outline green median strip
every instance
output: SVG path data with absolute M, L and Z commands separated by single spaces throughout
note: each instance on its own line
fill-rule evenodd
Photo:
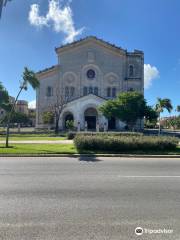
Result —
M 5 149 L 4 144 L 0 144 L 0 155 L 13 154 L 17 155 L 30 154 L 49 154 L 47 155 L 56 154 L 83 154 L 133 154 L 146 155 L 144 154 L 151 155 L 179 155 L 180 157 L 180 147 L 177 147 L 176 149 L 168 151 L 140 151 L 142 150 L 132 151 L 113 152 L 107 151 L 96 151 L 84 150 L 78 151 L 74 145 L 75 144 L 11 144 L 10 148 L 6 148 Z
M 26 136 L 28 137 L 24 136 L 20 136 L 22 137 L 11 137 L 10 136 L 9 141 L 29 141 L 27 140 L 31 141 L 35 140 L 34 141 L 42 140 L 53 141 L 61 140 L 65 140 L 68 138 L 62 137 L 42 137 L 36 136 L 38 137 L 34 137 Z M 0 141 L 5 141 L 5 137 L 0 136 Z
M 9 148 L 5 148 L 1 143 L 0 148 L 0 154 L 73 154 L 77 153 L 77 151 L 74 145 L 75 144 L 11 144 Z

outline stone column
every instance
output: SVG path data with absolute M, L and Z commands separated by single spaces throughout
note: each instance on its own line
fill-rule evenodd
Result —
M 96 127 L 96 131 L 99 132 L 99 121 L 97 121 Z
M 85 121 L 85 131 L 87 131 L 88 125 L 87 126 L 87 121 Z
M 18 133 L 20 133 L 21 128 L 21 124 L 19 122 L 18 124 Z
M 104 122 L 104 130 L 106 133 L 108 129 L 108 125 L 107 122 Z
M 80 132 L 81 131 L 81 127 L 80 122 L 79 120 L 77 126 L 77 131 Z

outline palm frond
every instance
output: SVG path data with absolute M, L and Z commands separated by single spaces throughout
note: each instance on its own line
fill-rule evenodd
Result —
M 33 71 L 28 69 L 26 66 L 24 69 L 23 76 L 24 83 L 27 84 L 25 85 L 29 84 L 31 85 L 33 89 L 37 89 L 39 86 L 39 81 L 36 76 L 34 72 Z

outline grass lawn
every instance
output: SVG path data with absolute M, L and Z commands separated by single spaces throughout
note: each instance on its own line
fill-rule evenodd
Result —
M 5 148 L 1 143 L 0 148 L 0 154 L 64 154 L 73 154 L 77 153 L 77 149 L 76 151 L 74 144 L 14 144 L 9 147 L 10 148 Z
M 11 141 L 15 141 L 32 140 L 53 140 L 51 141 L 58 140 L 63 140 L 67 139 L 66 135 L 65 134 L 63 135 L 47 134 L 10 134 L 9 140 Z M 5 135 L 0 135 L 0 141 L 4 141 L 6 137 Z
M 79 153 L 96 154 L 100 153 L 99 154 L 103 153 L 106 154 L 110 153 L 111 154 L 115 154 L 115 152 L 111 152 L 93 151 L 85 151 L 78 152 L 74 145 L 75 144 L 14 144 L 9 148 L 5 148 L 1 143 L 0 148 L 0 154 L 74 154 Z M 171 151 L 158 151 L 160 152 L 154 151 L 142 151 L 126 152 L 122 152 L 120 153 L 129 154 L 161 154 L 180 155 L 180 147 L 177 147 L 175 150 Z

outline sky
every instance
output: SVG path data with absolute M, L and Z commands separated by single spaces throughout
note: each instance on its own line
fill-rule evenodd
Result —
M 145 97 L 149 105 L 155 105 L 157 97 L 166 98 L 170 98 L 174 107 L 180 104 L 180 0 L 153 0 L 149 1 L 141 0 L 25 0 L 13 0 L 8 2 L 3 9 L 0 21 L 0 80 L 13 97 L 17 94 L 24 66 L 28 67 L 36 72 L 51 66 L 57 64 L 57 58 L 54 49 L 59 46 L 87 36 L 92 35 L 114 44 L 130 51 L 137 49 L 144 51 L 145 61 Z M 35 93 L 30 87 L 27 92 L 23 92 L 20 98 L 29 101 L 31 106 L 34 104 L 35 97 Z M 174 110 L 171 115 L 177 114 Z M 164 114 L 169 115 L 166 111 Z

